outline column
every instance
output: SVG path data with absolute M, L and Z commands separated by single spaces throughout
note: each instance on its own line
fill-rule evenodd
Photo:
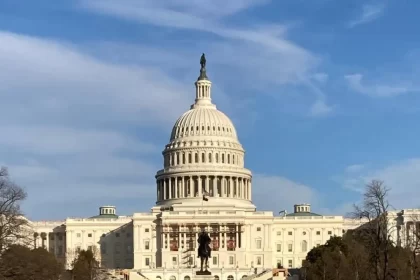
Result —
M 202 185 L 201 176 L 198 176 L 198 196 L 201 197 L 202 195 Z
M 240 187 L 239 182 L 240 184 L 240 178 L 237 177 L 235 181 L 236 181 L 236 197 L 239 198 L 240 198 Z
M 172 179 L 173 178 L 169 177 L 169 199 L 172 199 L 173 198 L 172 189 Z
M 205 188 L 207 192 L 211 193 L 214 191 L 210 191 L 210 176 L 208 176 L 204 177 L 206 178 Z
M 231 197 L 233 197 L 233 178 L 231 177 L 229 177 L 229 192 L 228 196 Z
M 162 225 L 162 250 L 166 250 L 165 248 L 166 240 L 165 225 Z
M 194 188 L 193 188 L 194 186 L 192 178 L 192 176 L 189 176 L 189 188 L 190 192 L 189 197 L 194 197 L 195 193 L 194 195 Z
M 179 182 L 178 177 L 175 177 L 175 181 L 174 192 L 174 198 L 178 198 L 179 196 Z
M 157 201 L 160 201 L 159 193 L 161 192 L 159 192 L 160 186 L 160 182 L 158 179 L 156 182 L 157 187 L 156 188 L 156 195 Z
M 249 181 L 249 185 L 248 183 L 249 187 L 248 185 L 249 194 L 249 198 L 247 199 L 252 200 L 252 183 L 250 179 Z
M 138 235 L 134 237 L 137 238 L 137 242 L 139 250 L 142 251 L 142 246 L 141 241 L 142 241 L 141 237 L 142 235 L 141 231 L 142 227 L 143 226 L 139 225 L 137 226 L 138 230 L 137 229 Z
M 138 225 L 136 225 L 133 227 L 133 231 L 134 239 L 133 237 L 134 246 L 134 250 L 137 251 L 139 250 L 139 244 L 140 243 L 136 242 L 136 239 L 139 233 L 139 230 Z
M 185 195 L 185 176 L 182 176 L 181 189 L 181 197 L 183 198 L 187 197 Z
M 167 190 L 166 185 L 167 187 L 166 178 L 164 178 L 163 181 L 163 200 L 165 200 L 167 196 Z
M 213 196 L 216 197 L 216 194 L 218 198 L 217 189 L 217 176 L 213 176 Z
M 239 248 L 239 225 L 237 224 L 235 224 L 235 229 L 236 233 L 235 240 L 236 238 L 235 243 L 235 248 Z
M 82 248 L 80 249 L 86 249 L 85 244 L 85 230 L 82 230 L 82 234 L 81 232 L 82 238 L 82 247 L 81 245 Z

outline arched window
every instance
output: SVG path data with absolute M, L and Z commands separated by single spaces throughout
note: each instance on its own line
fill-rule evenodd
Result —
M 188 276 L 188 275 L 184 277 L 184 280 L 190 280 L 191 279 L 190 276 Z
M 234 279 L 233 275 L 229 275 L 227 278 L 227 280 L 234 280 Z
M 202 153 L 202 163 L 205 163 L 205 153 Z
M 195 163 L 198 163 L 199 160 L 198 153 L 195 153 Z
M 212 161 L 212 155 L 210 152 L 208 155 L 208 162 L 211 163 Z
M 183 152 L 182 157 L 182 163 L 185 164 L 186 162 L 185 154 Z
M 216 153 L 216 163 L 220 162 L 219 161 L 219 155 L 220 154 Z
M 232 155 L 232 164 L 235 164 L 235 155 Z
M 176 277 L 173 275 L 171 275 L 169 279 L 170 280 L 176 280 Z
M 246 278 L 247 276 L 248 275 L 244 275 L 240 278 Z
M 230 154 L 228 154 L 227 157 L 227 163 L 230 164 Z
M 225 161 L 224 153 L 223 155 L 222 153 L 221 163 L 224 163 Z
M 306 240 L 302 241 L 302 245 L 301 243 L 302 248 L 302 252 L 306 252 L 307 250 L 307 241 Z
M 214 280 L 219 280 L 219 276 L 215 275 L 214 278 Z
M 191 152 L 188 156 L 188 163 L 192 163 L 192 155 Z
M 162 279 L 161 276 L 156 276 L 156 279 Z

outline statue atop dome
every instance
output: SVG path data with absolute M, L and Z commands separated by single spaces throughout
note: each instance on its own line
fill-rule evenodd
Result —
M 200 72 L 200 77 L 199 75 L 198 80 L 208 80 L 208 78 L 206 74 L 206 61 L 205 54 L 203 53 L 200 59 L 200 63 L 201 67 Z
M 206 65 L 206 61 L 205 54 L 203 53 L 200 59 L 200 61 L 201 69 L 205 69 Z

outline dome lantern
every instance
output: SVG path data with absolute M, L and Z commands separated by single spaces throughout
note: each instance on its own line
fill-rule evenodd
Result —
M 215 107 L 215 106 L 211 101 L 211 83 L 207 76 L 206 71 L 206 61 L 205 54 L 203 53 L 200 60 L 201 67 L 200 71 L 200 75 L 195 83 L 196 91 L 196 95 L 195 102 L 196 103 L 191 106 L 191 110 L 199 106 L 204 106 Z

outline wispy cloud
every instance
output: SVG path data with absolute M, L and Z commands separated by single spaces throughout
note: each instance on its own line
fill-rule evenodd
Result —
M 362 12 L 360 16 L 353 20 L 349 22 L 348 26 L 351 28 L 356 27 L 356 26 L 368 23 L 377 19 L 381 16 L 383 15 L 385 9 L 385 5 L 381 3 L 379 4 L 367 4 L 362 7 Z
M 411 83 L 413 82 L 408 82 L 398 81 L 398 83 L 392 84 L 387 84 L 387 82 L 381 81 L 379 83 L 375 83 L 371 85 L 367 85 L 363 83 L 363 75 L 359 73 L 351 74 L 344 77 L 347 82 L 348 86 L 353 90 L 360 93 L 374 97 L 390 97 L 399 95 L 404 94 L 410 92 L 417 91 L 420 90 Z
M 275 23 L 249 25 L 245 26 L 232 26 L 226 23 L 227 16 L 239 13 L 254 6 L 265 4 L 271 1 L 247 0 L 230 1 L 227 5 L 224 1 L 222 7 L 228 6 L 225 12 L 220 13 L 214 11 L 217 4 L 204 1 L 204 6 L 201 1 L 175 1 L 155 2 L 126 0 L 118 1 L 105 0 L 101 1 L 80 1 L 83 8 L 94 12 L 126 20 L 163 27 L 205 32 L 217 36 L 217 40 L 210 42 L 196 42 L 198 48 L 207 49 L 212 64 L 223 65 L 224 70 L 234 68 L 236 75 L 232 75 L 233 82 L 236 78 L 243 85 L 263 89 L 286 84 L 299 84 L 306 85 L 311 78 L 312 72 L 321 64 L 321 59 L 310 51 L 287 39 L 288 26 Z
M 420 178 L 418 175 L 420 172 L 420 158 L 412 158 L 391 163 L 388 165 L 380 167 L 374 167 L 371 165 L 354 165 L 347 167 L 344 173 L 336 178 L 337 181 L 343 185 L 343 187 L 362 193 L 365 189 L 365 185 L 373 180 L 381 180 L 391 189 L 389 198 L 392 205 L 397 209 L 410 208 L 416 208 L 420 207 L 418 197 L 420 194 Z

